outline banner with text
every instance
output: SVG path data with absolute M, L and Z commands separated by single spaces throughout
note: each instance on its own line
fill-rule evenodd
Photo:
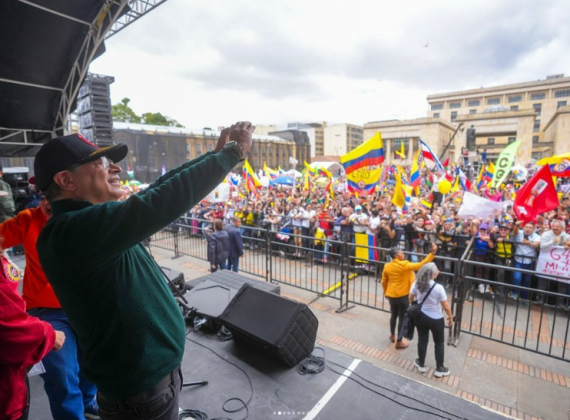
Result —
M 546 277 L 560 281 L 570 283 L 570 249 L 566 249 L 562 247 L 555 246 L 541 251 L 538 260 L 536 270 L 537 274 L 542 277 Z M 558 276 L 563 278 L 552 277 L 550 276 Z

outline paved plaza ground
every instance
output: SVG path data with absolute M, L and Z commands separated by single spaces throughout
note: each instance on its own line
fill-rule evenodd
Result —
M 322 291 L 335 286 L 338 267 L 309 265 L 305 262 L 274 258 L 272 262 L 274 276 L 287 283 L 292 282 L 298 286 L 281 283 L 282 296 L 309 304 L 319 321 L 318 345 L 323 345 L 362 359 L 413 380 L 425 383 L 501 413 L 520 419 L 547 419 L 568 420 L 570 405 L 570 363 L 466 333 L 462 334 L 457 347 L 446 345 L 445 364 L 452 370 L 449 377 L 438 379 L 433 376 L 435 360 L 431 343 L 426 361 L 429 371 L 422 375 L 414 368 L 413 361 L 417 356 L 417 340 L 413 340 L 406 350 L 396 350 L 389 340 L 389 314 L 377 309 L 385 304 L 374 288 L 380 288 L 379 284 L 366 278 L 353 279 L 364 283 L 351 285 L 363 300 L 347 311 L 338 314 L 339 300 L 331 297 L 319 297 L 316 293 L 299 287 Z M 563 316 L 540 311 L 531 306 L 521 307 L 510 303 L 502 319 L 492 310 L 481 311 L 485 306 L 494 308 L 490 299 L 477 297 L 474 302 L 467 305 L 465 311 L 481 315 L 485 320 L 482 324 L 494 338 L 507 337 L 509 332 L 515 341 L 521 339 L 516 322 L 528 317 L 531 330 L 525 334 L 530 347 L 530 338 L 539 339 L 532 344 L 544 345 L 543 335 L 550 331 L 559 331 L 551 328 L 554 316 L 558 316 L 558 324 L 563 325 Z M 173 259 L 173 251 L 152 247 L 153 253 L 159 264 L 183 272 L 187 281 L 209 274 L 207 261 L 187 256 Z M 249 252 L 242 262 L 246 270 L 263 276 L 266 269 L 266 254 Z M 561 345 L 559 341 L 548 340 L 555 344 Z

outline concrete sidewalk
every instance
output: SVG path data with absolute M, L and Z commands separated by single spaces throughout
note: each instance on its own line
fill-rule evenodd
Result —
M 389 340 L 389 314 L 359 305 L 343 313 L 335 313 L 340 301 L 330 298 L 321 298 L 310 304 L 317 294 L 281 283 L 281 294 L 286 297 L 309 304 L 320 323 L 317 343 L 365 360 L 416 381 L 422 382 L 512 417 L 522 419 L 568 420 L 570 405 L 570 363 L 543 356 L 538 354 L 467 334 L 462 334 L 458 347 L 446 346 L 445 364 L 452 370 L 449 377 L 438 379 L 433 376 L 435 361 L 432 344 L 428 350 L 426 364 L 429 369 L 426 374 L 419 373 L 412 363 L 417 356 L 417 337 L 406 350 L 396 350 Z M 187 256 L 174 259 L 171 251 L 153 248 L 152 253 L 159 264 L 183 272 L 187 281 L 209 273 L 208 262 Z

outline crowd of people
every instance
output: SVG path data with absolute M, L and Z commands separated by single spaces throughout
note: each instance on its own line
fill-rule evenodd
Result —
M 544 291 L 549 290 L 568 295 L 568 286 L 566 282 L 552 281 L 523 272 L 500 269 L 505 266 L 534 271 L 540 250 L 556 245 L 570 247 L 570 227 L 568 223 L 570 207 L 570 194 L 568 178 L 560 178 L 558 183 L 559 207 L 547 213 L 539 215 L 536 221 L 525 223 L 516 219 L 512 204 L 484 219 L 471 217 L 461 218 L 458 214 L 463 198 L 463 190 L 444 195 L 439 193 L 432 178 L 438 176 L 425 168 L 419 195 L 411 199 L 405 212 L 392 203 L 393 186 L 388 185 L 372 194 L 358 196 L 344 187 L 344 179 L 341 175 L 335 180 L 336 190 L 333 198 L 327 188 L 314 185 L 308 189 L 281 187 L 263 189 L 256 195 L 250 194 L 240 185 L 232 188 L 232 198 L 220 203 L 201 202 L 178 221 L 178 227 L 189 233 L 203 236 L 206 241 L 216 219 L 234 225 L 238 221 L 245 248 L 254 249 L 265 245 L 266 234 L 271 234 L 273 251 L 290 258 L 313 258 L 316 264 L 325 264 L 331 259 L 337 260 L 342 243 L 356 244 L 355 234 L 366 234 L 371 240 L 366 243 L 378 248 L 375 258 L 361 265 L 365 268 L 374 269 L 379 278 L 383 264 L 391 260 L 388 249 L 398 246 L 407 252 L 411 261 L 415 262 L 422 258 L 417 255 L 428 253 L 433 243 L 439 247 L 437 263 L 440 273 L 437 280 L 447 287 L 453 279 L 454 259 L 462 257 L 471 239 L 475 238 L 470 257 L 475 261 L 494 264 L 495 268 L 482 265 L 475 265 L 475 277 L 487 280 L 496 280 L 505 286 L 492 287 L 486 282 L 473 285 L 474 293 L 502 293 L 525 304 L 532 300 L 544 302 L 544 294 L 537 293 L 531 296 L 525 291 L 519 292 L 514 286 L 530 287 Z M 513 176 L 506 181 L 504 188 L 482 188 L 474 192 L 495 202 L 512 200 L 522 182 Z M 362 260 L 356 257 L 354 251 L 357 246 L 351 246 L 351 259 L 355 264 Z M 559 297 L 557 304 L 561 307 L 568 307 L 568 302 Z
M 531 279 L 539 250 L 555 246 L 570 249 L 570 236 L 567 225 L 570 202 L 567 178 L 558 180 L 559 207 L 526 224 L 516 220 L 513 209 L 507 207 L 485 218 L 459 218 L 464 194 L 460 191 L 444 194 L 438 190 L 437 174 L 424 169 L 419 194 L 408 201 L 405 210 L 393 204 L 394 188 L 388 177 L 370 194 L 360 196 L 346 188 L 345 178 L 340 175 L 326 187 L 307 182 L 294 188 L 274 187 L 251 191 L 244 183 L 231 188 L 229 198 L 219 203 L 197 202 L 222 182 L 251 149 L 253 125 L 242 121 L 222 131 L 216 149 L 164 174 L 146 189 L 127 196 L 120 183 L 121 168 L 116 164 L 128 154 L 124 144 L 101 149 L 78 134 L 51 139 L 36 155 L 34 184 L 43 195 L 40 206 L 23 211 L 0 224 L 3 248 L 20 245 L 25 249 L 26 265 L 22 297 L 17 291 L 22 275 L 8 259 L 0 256 L 0 339 L 0 391 L 9 398 L 0 399 L 0 418 L 26 420 L 29 408 L 26 371 L 41 360 L 46 371 L 41 374 L 54 418 L 178 419 L 178 397 L 182 384 L 181 364 L 186 334 L 182 316 L 158 266 L 140 243 L 169 226 L 202 236 L 208 245 L 208 257 L 212 271 L 230 268 L 237 272 L 244 250 L 264 247 L 268 239 L 276 253 L 296 259 L 314 259 L 319 265 L 337 259 L 342 248 L 356 267 L 375 272 L 391 307 L 390 338 L 398 348 L 407 348 L 404 317 L 411 302 L 421 310 L 413 317 L 419 334 L 417 368 L 423 372 L 429 331 L 434 337 L 438 377 L 450 375 L 443 361 L 444 311 L 450 326 L 453 322 L 444 287 L 452 277 L 454 263 L 471 245 L 475 261 L 495 263 L 475 266 L 482 284 L 474 286 L 482 293 L 499 293 L 524 302 L 544 302 L 544 293 L 526 294 L 528 286 L 541 292 L 556 283 L 558 307 L 568 308 L 568 283 L 540 278 L 536 285 Z M 501 189 L 480 188 L 477 193 L 497 202 L 511 199 L 522 181 L 512 178 Z M 377 252 L 364 259 L 358 250 L 369 245 Z M 513 273 L 505 268 L 512 266 L 525 270 Z M 491 278 L 496 278 L 495 289 L 487 287 Z

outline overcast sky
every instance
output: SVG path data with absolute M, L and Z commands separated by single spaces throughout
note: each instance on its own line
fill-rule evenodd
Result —
M 128 96 L 136 113 L 161 112 L 190 128 L 216 127 L 242 120 L 263 124 L 309 121 L 347 122 L 360 125 L 370 121 L 425 117 L 427 109 L 426 95 L 436 93 L 542 79 L 551 74 L 570 73 L 570 7 L 567 0 L 526 1 L 522 0 L 420 0 L 416 1 L 358 0 L 342 1 L 318 0 L 169 0 L 161 6 L 110 39 L 106 44 L 107 52 L 90 66 L 92 72 L 114 76 L 116 81 L 111 87 L 113 104 Z

